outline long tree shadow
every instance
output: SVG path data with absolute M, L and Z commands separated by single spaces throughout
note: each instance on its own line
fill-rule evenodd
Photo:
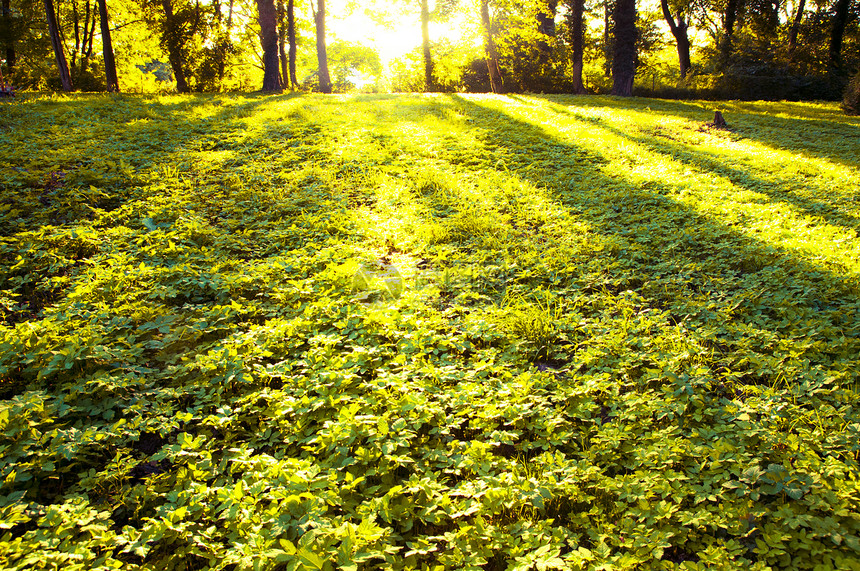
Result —
M 8 236 L 0 249 L 0 290 L 10 291 L 18 300 L 17 309 L 2 316 L 11 323 L 36 319 L 41 312 L 62 303 L 64 288 L 52 282 L 58 276 L 72 284 L 88 281 L 88 268 L 108 263 L 105 254 L 112 249 L 133 252 L 140 262 L 169 268 L 181 257 L 194 262 L 188 273 L 209 265 L 211 253 L 192 244 L 172 253 L 137 248 L 135 242 L 156 231 L 160 234 L 196 223 L 199 217 L 208 221 L 207 230 L 214 240 L 225 241 L 237 228 L 224 216 L 222 205 L 230 186 L 221 182 L 216 193 L 205 179 L 226 179 L 247 156 L 243 123 L 268 102 L 293 99 L 293 94 L 275 98 L 258 96 L 236 103 L 221 96 L 157 99 L 130 97 L 83 97 L 57 101 L 29 101 L 6 119 L 13 125 L 28 120 L 31 130 L 15 129 L 12 145 L 18 145 L 0 171 L 0 199 L 7 206 L 0 234 Z M 131 241 L 97 237 L 121 228 Z M 210 150 L 216 159 L 202 168 L 199 151 Z M 181 198 L 182 209 L 169 201 L 171 197 Z M 27 262 L 12 268 L 19 256 Z M 53 116 L 43 111 L 47 108 L 57 108 Z M 32 145 L 45 152 L 27 152 Z
M 791 187 L 797 185 L 796 181 L 776 174 L 774 180 L 769 180 L 753 175 L 749 171 L 734 167 L 717 157 L 680 142 L 673 142 L 671 137 L 661 136 L 637 136 L 628 131 L 603 123 L 599 128 L 660 153 L 668 159 L 727 178 L 734 185 L 756 193 L 763 193 L 769 196 L 773 202 L 780 202 L 788 204 L 810 216 L 823 218 L 829 223 L 856 230 L 860 229 L 860 217 L 844 211 L 843 205 L 812 199 L 801 194 Z
M 584 149 L 560 140 L 541 127 L 520 120 L 500 110 L 455 95 L 454 102 L 480 128 L 489 146 L 510 148 L 508 166 L 512 173 L 537 185 L 546 185 L 551 194 L 568 207 L 572 217 L 588 222 L 593 232 L 608 238 L 619 247 L 615 256 L 594 260 L 605 267 L 606 281 L 618 290 L 631 289 L 658 307 L 667 307 L 680 319 L 691 319 L 696 325 L 693 334 L 706 344 L 730 355 L 750 335 L 762 341 L 757 351 L 768 354 L 777 361 L 788 357 L 789 344 L 779 344 L 780 339 L 796 338 L 819 327 L 836 333 L 844 342 L 807 354 L 813 367 L 839 367 L 837 360 L 858 350 L 860 331 L 855 312 L 857 283 L 824 267 L 798 258 L 797 253 L 777 244 L 762 242 L 717 219 L 701 214 L 672 197 L 674 189 L 653 182 L 646 187 L 631 184 L 623 172 L 607 177 L 597 156 L 590 162 Z M 549 146 L 556 154 L 550 171 L 534 163 L 522 149 L 542 154 Z M 687 292 L 667 297 L 663 290 L 681 283 Z M 564 184 L 558 172 L 570 173 L 573 184 Z M 798 321 L 800 315 L 809 322 Z
M 730 126 L 741 137 L 755 141 L 770 148 L 789 151 L 804 157 L 828 160 L 834 163 L 857 168 L 860 163 L 845 150 L 860 147 L 860 122 L 855 118 L 843 115 L 831 108 L 812 107 L 789 103 L 693 102 L 654 100 L 599 98 L 596 102 L 587 98 L 574 98 L 570 96 L 546 96 L 542 98 L 554 105 L 558 112 L 578 117 L 576 109 L 589 107 L 594 103 L 602 107 L 607 105 L 613 108 L 641 112 L 646 108 L 649 113 L 671 116 L 704 124 L 712 120 L 715 111 L 722 110 Z
M 248 116 L 269 99 L 260 97 L 235 105 L 221 106 L 223 98 L 214 96 L 162 101 L 135 97 L 110 96 L 101 98 L 83 97 L 57 101 L 29 101 L 6 118 L 13 132 L 9 142 L 12 149 L 0 171 L 3 197 L 23 212 L 16 220 L 10 220 L 0 232 L 12 233 L 20 229 L 36 229 L 27 221 L 31 214 L 43 224 L 62 224 L 87 211 L 87 206 L 114 209 L 131 196 L 130 190 L 142 184 L 141 180 L 161 171 L 180 171 L 185 168 L 180 151 L 200 145 L 203 140 L 225 138 L 238 131 L 237 119 Z M 80 211 L 68 212 L 74 194 L 87 202 L 86 189 L 97 189 L 99 197 L 81 205 Z M 30 119 L 30 108 L 37 110 L 56 106 L 55 115 L 43 114 Z M 29 123 L 27 129 L 18 124 L 22 121 Z
M 623 310 L 583 313 L 597 325 L 588 335 L 610 339 L 605 360 L 580 366 L 581 353 L 567 353 L 567 362 L 551 364 L 576 374 L 558 373 L 554 386 L 562 396 L 566 385 L 590 382 L 599 374 L 634 392 L 644 369 L 658 367 L 667 379 L 688 375 L 713 377 L 695 388 L 696 398 L 711 399 L 709 406 L 731 416 L 745 398 L 744 392 L 719 392 L 722 382 L 759 390 L 784 383 L 792 388 L 773 399 L 793 399 L 801 407 L 810 406 L 806 397 L 836 377 L 849 384 L 857 380 L 856 362 L 860 341 L 856 280 L 812 260 L 800 258 L 786 245 L 749 236 L 726 220 L 702 213 L 678 198 L 678 189 L 670 182 L 636 180 L 622 159 L 554 134 L 541 124 L 545 117 L 520 118 L 510 110 L 510 99 L 448 96 L 411 104 L 413 113 L 390 112 L 385 118 L 409 128 L 433 117 L 461 117 L 479 145 L 446 136 L 443 122 L 419 141 L 385 137 L 383 146 L 396 145 L 412 168 L 403 184 L 413 184 L 412 199 L 425 205 L 430 217 L 446 225 L 451 214 L 434 212 L 437 189 L 422 193 L 416 172 L 426 164 L 441 171 L 463 172 L 463 181 L 487 192 L 485 197 L 447 187 L 460 201 L 452 211 L 478 215 L 485 199 L 502 212 L 515 191 L 546 197 L 562 216 L 576 221 L 583 234 L 600 248 L 566 252 L 513 211 L 497 218 L 496 235 L 511 237 L 510 226 L 532 245 L 521 257 L 511 243 L 486 234 L 458 239 L 446 245 L 447 262 L 498 267 L 508 260 L 515 271 L 489 273 L 467 302 L 479 317 L 489 315 L 488 290 L 529 294 L 537 290 L 552 295 L 621 305 L 622 300 L 637 299 L 636 313 L 659 313 L 661 332 L 629 332 Z M 691 406 L 679 416 L 650 423 L 679 430 L 707 450 L 729 441 L 734 446 L 763 446 L 754 453 L 764 464 L 784 461 L 758 440 L 748 439 L 734 427 L 718 434 L 709 423 L 715 418 L 696 419 Z M 686 337 L 708 355 L 699 361 L 659 357 L 655 339 L 667 331 Z M 679 452 L 691 473 L 706 480 L 726 471 L 720 462 Z M 842 454 L 855 445 L 843 441 L 827 450 L 820 442 L 809 443 L 815 454 Z M 335 168 L 342 161 L 336 149 L 327 149 L 317 159 Z M 762 498 L 756 505 L 774 511 L 789 499 Z M 580 460 L 585 450 L 559 442 L 558 450 Z M 513 182 L 505 193 L 479 183 L 482 178 L 488 186 L 507 179 Z M 609 431 L 620 424 L 602 412 L 600 423 Z M 671 387 L 663 395 L 667 401 L 687 387 Z M 617 447 L 609 452 L 614 457 L 637 453 Z M 377 136 L 368 131 L 359 139 L 369 145 Z M 757 435 L 774 429 L 763 419 Z M 702 533 L 719 537 L 725 530 L 710 529 Z M 857 464 L 849 454 L 841 456 L 853 468 Z M 622 146 L 641 142 L 622 137 Z M 687 347 L 671 347 L 680 354 L 688 353 Z M 558 267 L 572 268 L 559 278 Z M 492 403 L 498 395 L 486 394 L 483 398 Z M 597 467 L 614 477 L 611 467 Z M 744 534 L 727 534 L 735 541 Z M 370 116 L 377 112 L 370 107 L 364 111 Z M 685 502 L 673 496 L 666 502 Z M 456 393 L 459 385 L 445 388 Z M 535 110 L 519 109 L 525 115 Z

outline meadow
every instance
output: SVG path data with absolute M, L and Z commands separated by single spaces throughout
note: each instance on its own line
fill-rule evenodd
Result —
M 27 94 L 0 104 L 0 565 L 4 569 L 335 570 L 766 569 L 860 570 L 860 119 L 842 116 L 836 104 L 685 102 L 588 96 L 396 95 L 354 96 L 280 95 L 118 96 Z M 730 129 L 709 127 L 715 110 L 722 110 Z

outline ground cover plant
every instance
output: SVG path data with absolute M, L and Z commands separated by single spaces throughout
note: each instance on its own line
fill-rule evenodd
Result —
M 0 567 L 14 569 L 833 569 L 860 569 L 860 416 L 858 410 L 860 335 L 860 164 L 860 123 L 833 104 L 706 103 L 590 97 L 474 96 L 27 96 L 1 108 L 0 214 Z M 731 128 L 708 126 L 717 108 Z

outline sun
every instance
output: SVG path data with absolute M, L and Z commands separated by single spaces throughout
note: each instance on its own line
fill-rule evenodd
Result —
M 361 7 L 350 6 L 349 0 L 329 0 L 327 20 L 328 34 L 331 38 L 373 46 L 378 52 L 383 66 L 387 68 L 390 62 L 420 47 L 422 42 L 419 6 L 417 0 L 397 2 L 380 2 L 377 6 L 382 12 L 371 18 L 371 11 L 375 8 Z M 460 14 L 443 22 L 433 21 L 429 24 L 431 42 L 442 39 L 459 40 L 468 29 L 466 15 Z M 434 8 L 435 0 L 430 0 L 430 10 Z

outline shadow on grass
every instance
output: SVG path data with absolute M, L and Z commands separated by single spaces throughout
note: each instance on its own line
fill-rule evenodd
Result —
M 753 140 L 770 148 L 794 152 L 804 157 L 822 159 L 850 167 L 860 167 L 860 163 L 857 158 L 850 158 L 850 149 L 860 147 L 860 120 L 844 115 L 836 107 L 814 106 L 810 104 L 738 102 L 688 102 L 651 99 L 600 97 L 595 99 L 569 96 L 542 96 L 541 98 L 554 105 L 557 112 L 576 115 L 570 108 L 597 106 L 640 112 L 646 109 L 651 114 L 668 115 L 705 124 L 712 121 L 716 110 L 721 110 L 732 129 L 743 138 Z M 829 139 L 831 144 L 824 144 Z
M 634 136 L 631 131 L 625 131 L 609 125 L 603 125 L 599 127 L 639 145 L 646 146 L 670 159 L 692 167 L 726 177 L 733 185 L 753 192 L 766 194 L 772 202 L 780 202 L 788 204 L 812 217 L 821 217 L 829 223 L 860 231 L 860 217 L 844 212 L 839 206 L 820 200 L 808 198 L 797 192 L 797 181 L 789 178 L 776 175 L 776 180 L 769 180 L 758 177 L 745 170 L 731 166 L 729 163 L 705 152 L 699 151 L 689 145 L 669 142 L 664 137 L 650 136 Z
M 605 286 L 615 291 L 633 290 L 657 308 L 666 308 L 675 315 L 675 321 L 686 320 L 692 325 L 691 334 L 703 343 L 729 356 L 741 345 L 769 357 L 770 370 L 743 363 L 741 354 L 735 355 L 733 367 L 749 367 L 750 376 L 772 380 L 778 373 L 776 364 L 789 358 L 792 341 L 821 330 L 830 331 L 834 338 L 829 346 L 803 352 L 810 369 L 821 368 L 817 373 L 821 378 L 830 368 L 843 369 L 847 360 L 860 349 L 860 325 L 857 321 L 858 284 L 830 269 L 798 259 L 796 253 L 778 245 L 761 242 L 716 219 L 698 213 L 672 197 L 677 189 L 652 183 L 647 188 L 629 183 L 624 173 L 608 177 L 596 161 L 583 160 L 584 149 L 562 141 L 539 126 L 522 121 L 502 111 L 455 95 L 452 100 L 481 130 L 489 146 L 509 148 L 508 166 L 513 174 L 547 189 L 577 219 L 587 222 L 593 231 L 619 245 L 616 255 L 592 260 L 593 268 L 604 267 Z M 555 149 L 555 163 L 537 165 L 528 153 L 539 154 L 548 147 Z M 565 185 L 558 172 L 575 172 L 575 185 Z M 667 295 L 668 288 L 681 284 L 683 292 Z M 571 160 L 556 152 L 564 148 Z M 652 145 L 652 141 L 636 140 L 638 144 Z

